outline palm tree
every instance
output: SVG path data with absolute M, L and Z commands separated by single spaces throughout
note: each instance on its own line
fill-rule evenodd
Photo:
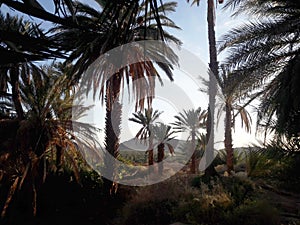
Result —
M 45 180 L 48 173 L 54 165 L 56 171 L 60 171 L 63 163 L 69 163 L 73 169 L 75 179 L 80 183 L 79 168 L 75 158 L 80 158 L 80 154 L 77 150 L 88 148 L 94 150 L 95 137 L 94 135 L 97 130 L 89 125 L 73 121 L 71 117 L 82 116 L 88 108 L 82 107 L 76 111 L 78 113 L 72 115 L 72 107 L 74 96 L 74 90 L 66 88 L 68 84 L 68 77 L 63 75 L 58 69 L 42 69 L 38 67 L 32 67 L 27 76 L 23 76 L 20 84 L 20 95 L 22 99 L 24 111 L 24 120 L 20 121 L 1 121 L 1 128 L 3 124 L 14 129 L 7 138 L 12 141 L 11 147 L 6 149 L 8 156 L 7 160 L 0 166 L 5 171 L 8 180 L 11 184 L 7 199 L 2 210 L 1 216 L 4 217 L 8 207 L 16 190 L 23 188 L 32 199 L 29 204 L 33 206 L 33 214 L 36 215 L 36 202 L 38 189 Z M 80 128 L 80 132 L 73 131 L 74 126 Z M 3 140 L 1 135 L 1 144 Z
M 145 2 L 140 7 L 138 3 L 131 2 L 132 7 L 127 6 L 118 12 L 118 16 L 113 20 L 107 17 L 104 23 L 102 17 L 106 7 L 100 12 L 86 5 L 79 3 L 76 6 L 78 14 L 75 16 L 79 22 L 90 29 L 82 31 L 77 29 L 66 27 L 59 27 L 60 31 L 56 38 L 62 40 L 66 50 L 72 51 L 68 60 L 75 61 L 73 80 L 78 81 L 83 73 L 99 56 L 116 47 L 142 39 L 150 39 L 163 40 L 166 38 L 174 41 L 178 44 L 179 40 L 165 32 L 161 33 L 159 27 L 166 26 L 177 27 L 173 22 L 164 15 L 165 12 L 174 11 L 176 3 L 169 3 L 158 7 L 156 12 L 148 11 L 149 2 Z M 91 80 L 87 81 L 89 86 L 96 86 L 100 91 L 100 96 L 105 98 L 106 109 L 105 132 L 105 146 L 107 151 L 114 157 L 118 156 L 119 139 L 122 108 L 119 99 L 121 88 L 124 83 L 129 84 L 131 79 L 135 96 L 138 100 L 136 104 L 136 108 L 144 108 L 145 98 L 150 106 L 153 97 L 155 85 L 155 78 L 161 80 L 160 76 L 155 67 L 153 61 L 164 71 L 170 80 L 173 80 L 172 75 L 172 64 L 176 63 L 176 56 L 172 54 L 163 59 L 169 63 L 161 63 L 161 57 L 165 55 L 162 49 L 154 49 L 155 53 L 149 53 L 149 56 L 141 60 L 145 53 L 141 51 L 132 51 L 130 57 L 134 57 L 144 62 L 135 63 L 124 67 L 118 70 L 115 74 L 111 75 L 104 69 L 115 65 L 104 62 L 100 62 L 99 71 Z M 164 22 L 158 21 L 154 18 L 148 15 L 157 13 L 161 16 Z M 156 35 L 150 37 L 146 34 L 148 30 L 155 31 Z M 105 165 L 112 165 L 111 160 Z M 141 30 L 145 32 L 141 36 Z M 124 54 L 124 58 L 129 57 Z M 106 0 L 100 3 L 106 3 Z
M 214 126 L 215 104 L 215 99 L 217 91 L 216 81 L 216 77 L 218 77 L 218 67 L 217 54 L 216 45 L 215 28 L 214 30 L 215 24 L 215 7 L 214 0 L 207 0 L 207 18 L 208 28 L 209 50 L 209 58 L 210 56 L 209 65 L 209 88 L 208 93 L 209 91 L 209 100 L 207 126 L 207 136 L 206 140 L 208 141 L 207 146 L 207 162 L 205 173 L 208 175 L 215 175 L 216 173 L 213 166 L 210 163 L 211 159 L 213 159 L 214 149 Z M 201 0 L 193 0 L 191 5 L 196 4 L 199 6 Z M 219 0 L 220 5 L 224 0 Z M 189 0 L 186 1 L 189 2 Z
M 232 140 L 232 129 L 235 125 L 235 119 L 239 114 L 241 118 L 241 123 L 242 127 L 244 126 L 246 131 L 249 132 L 251 131 L 251 117 L 249 113 L 245 107 L 250 103 L 252 99 L 245 104 L 238 104 L 241 100 L 241 96 L 245 96 L 247 93 L 242 89 L 241 83 L 238 78 L 233 75 L 229 72 L 223 70 L 217 80 L 222 93 L 220 96 L 221 100 L 218 111 L 218 118 L 220 118 L 222 111 L 225 111 L 225 141 L 224 139 L 225 150 L 227 154 L 226 161 L 228 175 L 234 170 L 234 156 Z
M 70 19 L 65 19 L 66 16 L 70 14 L 74 17 L 76 11 L 72 0 L 65 0 L 59 1 L 53 0 L 53 3 L 55 7 L 53 14 L 46 9 L 36 0 L 30 0 L 21 2 L 10 0 L 6 0 L 1 2 L 1 4 L 4 4 L 11 8 L 27 15 L 31 16 L 47 21 L 57 24 L 62 24 L 70 26 L 78 27 L 78 24 L 77 24 L 75 19 L 69 20 Z
M 235 15 L 245 13 L 255 15 L 257 19 L 232 30 L 227 34 L 223 36 L 219 48 L 221 52 L 225 50 L 230 53 L 224 63 L 227 71 L 230 71 L 238 77 L 249 92 L 257 91 L 257 96 L 262 95 L 262 102 L 259 108 L 259 123 L 265 119 L 267 128 L 275 117 L 277 117 L 277 129 L 279 133 L 284 134 L 287 127 L 297 121 L 299 109 L 299 100 L 296 86 L 298 81 L 299 61 L 299 47 L 300 39 L 298 33 L 299 27 L 300 5 L 298 1 L 287 1 L 279 0 L 273 1 L 269 0 L 265 1 L 249 1 L 227 0 L 226 8 L 232 7 L 235 11 Z M 291 134 L 297 136 L 298 128 Z
M 53 0 L 54 8 L 54 13 L 50 12 L 41 5 L 38 0 L 29 0 L 21 2 L 16 1 L 12 0 L 5 0 L 0 3 L 6 5 L 11 8 L 27 15 L 35 17 L 40 19 L 46 21 L 65 26 L 71 28 L 79 28 L 82 30 L 89 31 L 84 25 L 79 23 L 76 17 L 77 9 L 75 1 L 71 0 Z M 137 15 L 137 8 L 133 6 L 135 6 L 141 2 L 139 0 L 129 1 L 125 1 L 113 0 L 109 1 L 105 0 L 94 0 L 96 2 L 104 7 L 101 17 L 103 18 L 102 22 L 106 23 L 107 19 L 113 19 L 110 21 L 115 21 L 115 19 L 119 17 L 120 12 L 126 8 L 124 15 L 129 15 L 131 18 L 133 15 Z M 148 5 L 144 11 L 148 12 L 152 11 L 154 13 L 146 15 L 153 18 L 157 23 L 158 29 L 162 39 L 164 39 L 163 34 L 162 24 L 160 20 L 159 9 L 160 7 L 157 0 L 145 0 L 142 4 Z M 122 17 L 120 23 L 122 24 L 126 21 L 126 17 Z M 132 7 L 134 9 L 132 12 Z M 162 1 L 159 2 L 162 4 Z
M 37 25 L 16 17 L 12 17 L 8 15 L 5 17 L 0 13 L 0 24 L 1 42 L 0 49 L 2 57 L 4 57 L 0 64 L 0 72 L 1 76 L 0 83 L 0 96 L 9 96 L 8 90 L 9 84 L 11 87 L 11 95 L 18 118 L 20 120 L 24 119 L 24 112 L 22 106 L 20 95 L 20 85 L 19 81 L 22 76 L 28 76 L 28 71 L 36 69 L 32 62 L 32 61 L 48 59 L 59 55 L 50 49 L 54 44 L 47 38 L 43 32 Z M 43 37 L 43 42 L 37 40 Z
M 266 133 L 268 129 L 275 132 L 276 137 L 280 140 L 284 136 L 291 140 L 298 137 L 300 132 L 299 121 L 300 123 L 300 115 L 299 111 L 300 105 L 298 84 L 300 83 L 298 75 L 300 71 L 300 55 L 296 55 L 294 59 L 291 60 L 283 71 L 275 78 L 272 81 L 268 86 L 262 96 L 262 101 L 259 107 L 259 121 L 260 125 L 266 127 Z M 276 116 L 276 121 L 274 121 L 274 116 Z
M 135 137 L 142 140 L 146 141 L 148 138 L 148 151 L 147 149 L 148 155 L 148 164 L 149 166 L 153 165 L 154 158 L 153 149 L 153 141 L 154 135 L 152 131 L 154 124 L 154 123 L 162 113 L 157 110 L 153 111 L 152 107 L 149 109 L 145 108 L 143 113 L 140 111 L 136 113 L 133 113 L 134 118 L 129 118 L 130 121 L 140 124 L 142 127 L 138 132 Z
M 174 139 L 174 136 L 171 135 L 175 134 L 175 131 L 171 131 L 171 126 L 163 124 L 164 123 L 158 123 L 152 127 L 152 131 L 154 135 L 158 153 L 157 155 L 158 169 L 159 174 L 162 175 L 163 173 L 163 163 L 164 157 L 165 145 L 167 145 L 169 150 L 171 154 L 174 154 L 174 150 L 173 146 L 168 142 L 173 139 Z
M 184 110 L 183 109 L 183 113 L 179 113 L 179 115 L 175 116 L 176 121 L 171 124 L 174 126 L 174 130 L 177 132 L 188 132 L 189 136 L 188 137 L 188 141 L 191 137 L 191 152 L 193 152 L 193 154 L 191 159 L 190 170 L 191 173 L 196 173 L 196 172 L 198 168 L 196 168 L 196 155 L 195 151 L 196 147 L 196 137 L 200 137 L 201 133 L 200 133 L 199 129 L 202 129 L 206 127 L 207 111 L 202 111 L 200 107 L 198 109 Z
M 1 12 L 0 15 L 0 30 L 1 40 L 0 51 L 2 58 L 0 65 L 7 65 L 19 63 L 23 63 L 53 58 L 58 57 L 64 57 L 62 53 L 58 49 L 56 44 L 54 40 L 36 24 L 25 20 L 16 16 L 10 16 L 8 13 L 5 17 Z

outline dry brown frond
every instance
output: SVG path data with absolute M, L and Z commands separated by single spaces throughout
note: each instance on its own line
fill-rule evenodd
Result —
M 16 189 L 17 189 L 18 184 L 20 177 L 16 177 L 16 178 L 11 186 L 9 191 L 8 196 L 6 199 L 6 201 L 3 208 L 1 213 L 1 217 L 4 218 L 6 214 L 8 207 L 11 201 Z

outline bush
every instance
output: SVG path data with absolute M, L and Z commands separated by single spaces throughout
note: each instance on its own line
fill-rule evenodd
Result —
M 248 201 L 244 204 L 237 207 L 232 211 L 228 211 L 224 216 L 224 218 L 226 222 L 226 224 L 230 225 L 234 224 L 235 225 L 274 225 L 280 224 L 279 219 L 279 214 L 277 210 L 268 203 L 266 201 L 260 200 L 254 200 L 252 201 Z
M 212 179 L 206 183 L 202 182 L 200 177 L 194 178 L 193 182 L 197 181 L 199 184 L 197 188 L 191 186 L 191 178 L 175 176 L 167 181 L 147 187 L 138 188 L 136 194 L 125 205 L 122 211 L 123 220 L 118 224 L 142 225 L 167 224 L 179 221 L 185 223 L 197 225 L 213 225 L 217 224 L 222 225 L 261 225 L 263 224 L 274 225 L 278 224 L 279 218 L 277 210 L 264 201 L 257 200 L 258 196 L 255 191 L 255 185 L 248 179 L 242 179 L 238 177 L 223 177 L 216 179 Z
M 237 177 L 222 177 L 222 179 L 221 181 L 224 187 L 230 194 L 230 196 L 232 196 L 235 206 L 242 204 L 253 192 L 255 188 L 255 187 L 254 183 L 250 180 Z
M 174 216 L 178 219 L 184 219 L 184 222 L 187 222 L 191 224 L 217 224 L 221 221 L 226 210 L 232 208 L 233 201 L 230 195 L 223 187 L 220 183 L 213 183 L 213 182 L 209 185 L 205 184 L 201 184 L 200 193 L 192 199 L 187 199 L 180 201 L 179 205 L 174 211 Z
M 184 178 L 178 176 L 174 176 L 168 180 L 160 183 L 156 184 L 150 186 L 137 188 L 136 193 L 132 197 L 125 205 L 122 211 L 122 221 L 120 221 L 120 224 L 141 225 L 145 224 L 146 225 L 169 224 L 175 222 L 174 211 L 178 206 L 179 202 L 184 201 L 191 201 L 194 197 L 200 195 L 199 191 L 191 187 L 188 182 L 186 182 Z

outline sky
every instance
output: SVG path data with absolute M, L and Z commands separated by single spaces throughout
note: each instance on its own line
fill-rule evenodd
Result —
M 171 30 L 172 34 L 180 39 L 183 43 L 182 48 L 197 57 L 203 69 L 203 64 L 207 68 L 209 57 L 207 21 L 207 1 L 201 1 L 200 6 L 187 4 L 185 0 L 179 0 L 176 12 L 167 15 L 183 30 Z M 187 101 L 179 101 L 189 104 L 187 109 L 200 107 L 206 109 L 208 101 L 207 96 L 199 91 L 199 81 L 195 81 L 195 77 L 191 76 L 181 68 L 176 68 L 174 72 L 174 82 L 172 83 L 165 79 L 165 84 L 163 88 L 158 88 L 156 92 L 158 96 L 154 101 L 153 108 L 164 112 L 159 119 L 165 123 L 170 123 L 174 121 L 174 116 L 181 112 L 182 108 L 178 107 L 176 98 L 186 96 Z M 240 25 L 245 22 L 245 18 L 241 17 L 233 18 L 230 15 L 231 12 L 222 10 L 222 5 L 218 5 L 216 11 L 216 39 L 220 41 L 220 37 L 232 28 Z M 124 94 L 123 101 L 124 105 L 123 112 L 122 129 L 121 141 L 125 141 L 133 137 L 138 130 L 140 128 L 132 122 L 127 121 L 134 111 L 134 105 Z M 258 144 L 257 139 L 262 141 L 262 135 L 255 137 L 255 126 L 256 120 L 255 113 L 251 113 L 252 117 L 253 122 L 251 134 L 247 134 L 239 125 L 241 121 L 237 120 L 235 132 L 233 132 L 233 141 L 234 147 L 247 146 L 253 143 Z M 103 130 L 104 119 L 99 121 L 99 118 L 104 118 L 105 113 L 102 106 L 96 102 L 96 107 L 90 116 L 93 116 L 93 122 Z M 218 146 L 223 146 L 224 134 L 223 117 L 217 126 L 216 141 Z M 53 11 L 52 1 L 46 0 L 40 0 L 41 5 L 50 10 L 48 11 Z M 83 1 L 93 6 L 98 7 L 92 0 Z M 200 76 L 204 77 L 208 75 L 204 72 L 201 72 Z M 1 6 L 1 11 L 8 11 L 5 7 Z M 249 111 L 252 112 L 254 110 L 249 107 Z M 100 136 L 102 139 L 104 131 Z M 220 62 L 223 57 L 219 57 Z M 171 95 L 175 96 L 175 99 L 171 97 Z M 167 96 L 165 94 L 172 94 Z
M 170 15 L 177 25 L 181 27 L 183 31 L 177 31 L 173 32 L 183 41 L 183 47 L 198 56 L 204 63 L 208 64 L 209 60 L 207 17 L 207 1 L 201 1 L 199 6 L 188 4 L 183 0 L 178 1 L 177 11 Z M 233 17 L 231 15 L 232 11 L 222 9 L 222 4 L 217 5 L 215 19 L 216 17 L 215 27 L 217 43 L 225 33 L 231 29 L 244 24 L 247 20 L 245 16 Z M 253 108 L 249 107 L 248 110 L 251 114 L 252 120 L 252 130 L 250 134 L 245 132 L 240 126 L 241 122 L 239 118 L 237 118 L 235 130 L 233 133 L 233 141 L 234 147 L 247 146 L 252 144 L 259 144 L 265 137 L 261 134 L 255 135 L 256 127 L 256 114 Z M 221 142 L 225 139 L 223 137 L 224 135 L 223 130 L 224 128 L 222 118 L 217 128 L 216 142 Z M 227 54 L 218 55 L 218 61 L 222 61 Z
M 207 7 L 206 1 L 202 1 L 199 6 L 187 4 L 186 1 L 180 0 L 177 7 L 176 12 L 167 15 L 182 29 L 169 31 L 183 42 L 182 48 L 188 51 L 196 57 L 205 65 L 204 72 L 203 71 L 198 75 L 207 78 L 206 72 L 209 59 L 208 37 L 206 13 Z M 199 81 L 195 81 L 191 75 L 182 70 L 182 68 L 177 68 L 174 72 L 174 82 L 169 82 L 166 78 L 164 81 L 165 84 L 163 88 L 159 88 L 156 92 L 156 97 L 153 102 L 153 108 L 163 112 L 160 117 L 159 122 L 163 122 L 167 124 L 174 122 L 174 116 L 183 111 L 182 107 L 178 107 L 183 101 L 177 98 L 185 94 L 188 100 L 192 102 L 184 109 L 189 109 L 201 107 L 204 111 L 207 107 L 208 101 L 207 95 L 199 91 Z M 238 117 L 236 121 L 236 126 L 233 132 L 233 141 L 234 147 L 248 146 L 254 144 L 259 144 L 259 141 L 263 141 L 263 135 L 255 135 L 256 113 L 251 113 L 253 122 L 252 125 L 252 130 L 250 134 L 243 130 L 240 126 L 241 122 Z M 128 121 L 134 111 L 134 102 L 127 99 L 126 94 L 123 97 L 122 127 L 121 142 L 133 138 L 140 128 L 138 124 Z M 216 39 L 219 40 L 221 36 L 234 27 L 240 25 L 245 22 L 245 18 L 234 18 L 230 16 L 230 11 L 225 11 L 221 9 L 223 5 L 218 5 L 216 11 Z M 215 144 L 217 149 L 223 148 L 224 132 L 224 115 L 216 125 Z M 97 103 L 94 113 L 94 121 L 99 128 L 103 128 L 104 121 L 103 117 L 98 117 L 99 113 L 104 115 L 104 109 Z M 165 97 L 166 92 L 176 97 L 175 98 Z M 184 135 L 176 138 L 184 139 L 186 136 Z M 104 131 L 100 135 L 102 140 L 104 136 Z M 251 107 L 248 112 L 254 111 Z M 222 57 L 218 58 L 221 62 Z M 196 67 L 193 71 L 197 71 Z M 163 74 L 162 77 L 167 78 Z

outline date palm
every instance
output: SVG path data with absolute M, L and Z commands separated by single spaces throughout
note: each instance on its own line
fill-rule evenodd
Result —
M 191 140 L 191 147 L 190 151 L 193 152 L 191 160 L 190 168 L 190 172 L 195 174 L 198 168 L 196 168 L 196 152 L 195 154 L 196 146 L 196 137 L 200 138 L 201 133 L 199 129 L 203 129 L 206 127 L 207 111 L 203 110 L 202 111 L 200 107 L 197 109 L 183 110 L 183 112 L 176 116 L 175 117 L 176 121 L 171 124 L 174 126 L 174 130 L 177 132 L 187 132 L 189 136 L 188 137 L 187 141 Z
M 238 79 L 240 78 L 224 70 L 218 74 L 221 74 L 217 80 L 222 94 L 218 96 L 221 98 L 220 104 L 216 107 L 218 107 L 218 120 L 220 120 L 221 113 L 225 111 L 225 118 L 224 122 L 225 126 L 225 137 L 224 142 L 226 154 L 226 158 L 227 172 L 230 174 L 234 169 L 234 154 L 232 140 L 232 130 L 235 126 L 236 117 L 240 115 L 241 121 L 241 126 L 244 127 L 247 132 L 251 132 L 251 122 L 252 122 L 250 113 L 246 110 L 246 106 L 251 102 L 253 98 L 250 98 L 244 105 L 241 96 L 245 96 L 247 94 L 247 90 L 242 90 L 243 87 Z
M 257 18 L 249 22 L 238 28 L 233 29 L 227 34 L 223 36 L 219 47 L 220 51 L 225 51 L 229 53 L 224 63 L 227 70 L 235 74 L 247 88 L 249 92 L 261 90 L 259 94 L 262 94 L 261 104 L 259 108 L 259 117 L 258 124 L 262 120 L 266 120 L 266 128 L 270 125 L 272 120 L 277 117 L 277 129 L 279 133 L 284 134 L 286 129 L 297 120 L 299 108 L 299 99 L 294 85 L 298 84 L 299 58 L 300 44 L 299 31 L 300 5 L 298 1 L 286 0 L 288 1 L 279 0 L 273 1 L 269 0 L 265 1 L 259 1 L 249 0 L 245 1 L 233 0 L 227 0 L 226 8 L 233 7 L 235 16 L 244 13 L 253 15 Z M 299 128 L 297 128 L 292 135 L 297 135 Z
M 20 95 L 20 82 L 21 76 L 28 76 L 27 70 L 28 72 L 35 67 L 31 62 L 38 60 L 44 60 L 58 56 L 59 55 L 50 49 L 54 45 L 50 40 L 37 25 L 14 16 L 7 15 L 5 18 L 1 13 L 0 16 L 0 35 L 1 33 L 0 50 L 2 58 L 0 65 L 0 96 L 7 97 L 8 93 L 8 87 L 11 86 L 11 95 L 17 115 L 20 120 L 24 119 L 24 112 L 22 106 Z
M 165 38 L 178 43 L 179 40 L 165 32 L 161 33 L 159 26 L 169 26 L 177 28 L 175 24 L 165 16 L 165 12 L 174 11 L 175 3 L 169 3 L 158 7 L 156 12 L 149 11 L 149 6 L 150 2 L 146 1 L 140 5 L 133 1 L 128 6 L 124 7 L 118 11 L 118 16 L 113 20 L 110 18 L 102 18 L 108 3 L 102 0 L 100 6 L 104 7 L 103 11 L 98 11 L 86 5 L 79 3 L 76 4 L 77 12 L 76 18 L 79 23 L 89 28 L 87 32 L 76 28 L 59 27 L 59 32 L 55 38 L 61 39 L 65 49 L 71 52 L 69 60 L 75 62 L 73 73 L 75 74 L 72 78 L 75 82 L 79 80 L 83 73 L 99 56 L 116 47 L 142 39 L 147 40 L 163 40 Z M 154 94 L 155 80 L 157 78 L 161 81 L 160 75 L 154 65 L 155 62 L 166 74 L 170 80 L 173 80 L 172 75 L 172 64 L 175 64 L 177 59 L 174 54 L 169 55 L 163 59 L 165 63 L 161 62 L 161 58 L 165 55 L 162 49 L 155 48 L 152 52 L 147 52 L 147 57 L 141 47 L 136 50 L 129 53 L 131 57 L 141 60 L 140 62 L 125 66 L 112 75 L 105 69 L 114 65 L 106 61 L 98 63 L 98 70 L 91 79 L 87 81 L 87 85 L 95 87 L 94 93 L 99 90 L 101 98 L 105 98 L 106 109 L 105 132 L 105 143 L 106 149 L 112 156 L 117 157 L 119 144 L 120 127 L 122 108 L 119 99 L 121 88 L 124 84 L 128 85 L 132 82 L 133 92 L 137 100 L 136 104 L 136 108 L 143 108 L 146 101 L 150 105 Z M 150 14 L 156 14 L 162 18 L 162 21 L 157 21 L 154 17 L 150 17 Z M 149 36 L 147 32 L 150 31 L 156 35 Z M 110 160 L 106 165 L 113 164 Z M 126 59 L 129 55 L 123 55 Z
M 206 140 L 208 141 L 207 146 L 207 158 L 205 174 L 210 175 L 215 175 L 216 171 L 210 162 L 213 158 L 214 150 L 214 126 L 215 104 L 216 100 L 215 99 L 217 91 L 216 77 L 219 77 L 218 70 L 217 51 L 216 47 L 215 26 L 215 5 L 214 0 L 207 0 L 207 18 L 208 30 L 209 52 L 209 88 L 208 92 L 209 96 L 208 116 L 207 123 L 207 128 Z M 191 5 L 195 4 L 199 5 L 202 0 L 193 0 Z M 219 0 L 218 3 L 223 3 L 223 0 Z M 190 2 L 189 0 L 186 2 Z
M 25 189 L 26 194 L 32 198 L 32 202 L 28 202 L 33 208 L 33 214 L 36 214 L 36 207 L 38 189 L 45 180 L 47 175 L 50 170 L 61 171 L 63 165 L 69 165 L 74 172 L 74 178 L 80 182 L 78 161 L 77 163 L 76 158 L 82 157 L 78 150 L 89 148 L 91 152 L 94 149 L 96 129 L 92 126 L 74 121 L 72 121 L 72 117 L 81 117 L 88 108 L 81 107 L 72 115 L 73 108 L 74 90 L 66 88 L 69 82 L 67 76 L 64 76 L 59 70 L 51 68 L 46 69 L 35 66 L 28 70 L 29 75 L 23 77 L 20 87 L 20 95 L 23 101 L 24 115 L 24 120 L 20 121 L 12 120 L 1 121 L 1 128 L 9 127 L 11 132 L 6 132 L 6 139 L 1 135 L 0 139 L 1 149 L 8 157 L 1 166 L 2 170 L 6 171 L 7 180 L 12 184 L 0 216 L 4 217 L 14 194 L 19 189 Z M 73 127 L 77 127 L 80 132 L 73 131 Z M 2 144 L 7 141 L 7 146 Z M 10 145 L 8 141 L 12 142 Z M 0 132 L 3 132 L 2 128 Z
M 40 4 L 38 0 L 25 0 L 21 2 L 16 1 L 12 0 L 5 0 L 0 3 L 6 5 L 11 8 L 27 15 L 31 16 L 47 21 L 57 24 L 62 24 L 70 26 L 78 26 L 76 22 L 76 20 L 72 19 L 73 20 L 65 19 L 66 15 L 70 15 L 74 16 L 75 14 L 75 8 L 72 0 L 53 0 L 54 8 L 54 12 L 49 12 L 48 9 L 43 8 L 41 4 Z
M 283 71 L 274 78 L 263 94 L 261 103 L 259 106 L 260 113 L 259 114 L 259 120 L 262 126 L 266 126 L 266 133 L 268 129 L 274 131 L 279 140 L 283 135 L 289 139 L 298 138 L 300 131 L 299 123 L 300 119 L 299 107 L 300 108 L 299 90 L 298 85 L 300 82 L 298 75 L 300 71 L 300 55 L 298 55 L 293 59 L 291 60 Z M 276 116 L 276 121 L 274 121 L 274 116 Z
M 135 137 L 144 141 L 148 140 L 148 151 L 147 149 L 148 157 L 148 164 L 149 166 L 153 165 L 154 160 L 153 147 L 153 141 L 154 135 L 152 131 L 155 122 L 162 113 L 157 110 L 154 111 L 151 107 L 150 109 L 145 108 L 143 113 L 140 111 L 136 113 L 132 113 L 134 117 L 129 119 L 131 121 L 139 124 L 143 126 L 142 127 L 138 132 Z
M 19 63 L 23 63 L 54 58 L 57 57 L 64 57 L 62 53 L 53 49 L 58 46 L 56 46 L 55 41 L 51 39 L 49 35 L 40 28 L 40 26 L 32 22 L 23 19 L 16 16 L 12 16 L 8 14 L 5 16 L 0 12 L 0 30 L 1 40 L 0 51 L 2 59 L 0 63 L 1 66 L 6 65 Z
M 25 0 L 21 2 L 12 0 L 3 0 L 0 5 L 0 7 L 2 3 L 11 8 L 27 15 L 35 17 L 40 19 L 46 21 L 65 26 L 71 28 L 79 28 L 88 31 L 88 29 L 82 24 L 78 23 L 76 16 L 77 12 L 76 1 L 70 0 L 52 0 L 54 7 L 54 12 L 49 12 L 49 9 L 45 9 L 39 2 L 39 0 Z M 133 16 L 136 12 L 136 7 L 133 12 L 131 10 L 132 6 L 139 4 L 141 2 L 138 0 L 131 1 L 123 0 L 124 1 L 114 0 L 109 1 L 105 0 L 96 0 L 94 1 L 105 7 L 104 8 L 101 16 L 104 24 L 107 19 L 113 19 L 110 21 L 115 21 L 115 19 L 119 17 L 120 11 L 127 7 L 125 14 Z M 160 20 L 159 9 L 160 7 L 158 3 L 162 3 L 162 1 L 154 0 L 144 0 L 142 3 L 148 5 L 146 12 L 152 11 L 154 13 L 147 15 L 155 19 L 157 23 L 159 31 L 163 39 L 163 34 L 162 24 Z M 125 22 L 127 18 L 123 17 L 121 20 L 121 23 Z
M 168 142 L 175 138 L 174 137 L 175 131 L 171 131 L 172 127 L 168 125 L 166 125 L 162 123 L 159 123 L 152 126 L 152 131 L 155 139 L 154 142 L 155 142 L 154 145 L 157 145 L 157 154 L 158 170 L 159 174 L 162 175 L 163 173 L 163 164 L 165 147 L 166 144 L 169 150 L 172 155 L 174 154 L 174 147 Z

